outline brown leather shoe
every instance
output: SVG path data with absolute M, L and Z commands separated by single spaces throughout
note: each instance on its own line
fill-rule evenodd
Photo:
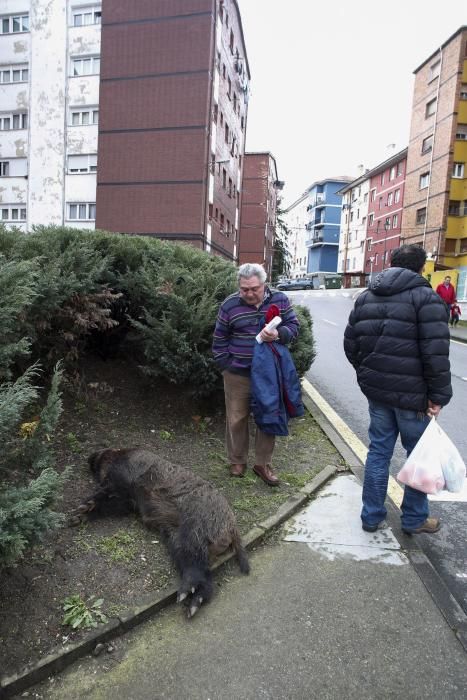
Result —
M 270 465 L 254 465 L 253 470 L 255 474 L 261 478 L 264 482 L 270 486 L 278 486 L 280 482 L 278 477 L 274 473 Z
M 236 477 L 243 477 L 245 473 L 246 469 L 246 464 L 231 464 L 230 467 L 230 475 Z
M 408 535 L 425 533 L 432 534 L 438 532 L 441 526 L 441 522 L 439 518 L 428 517 L 417 529 L 409 530 L 403 529 L 403 532 Z

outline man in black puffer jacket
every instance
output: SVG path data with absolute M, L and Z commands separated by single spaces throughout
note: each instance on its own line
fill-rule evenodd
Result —
M 362 526 L 365 531 L 374 532 L 386 516 L 385 500 L 389 475 L 389 466 L 398 434 L 409 456 L 430 421 L 452 397 L 449 355 L 448 309 L 445 304 L 421 275 L 426 259 L 425 251 L 417 245 L 405 245 L 393 251 L 391 259 L 391 268 L 384 270 L 357 299 L 345 331 L 344 348 L 347 357 L 356 370 L 358 384 L 368 400 L 370 417 L 369 435 L 370 443 L 365 469 L 363 492 Z M 428 500 L 425 494 L 406 485 L 401 509 L 402 530 L 408 534 L 424 532 L 433 533 L 440 529 L 440 520 L 428 517 Z

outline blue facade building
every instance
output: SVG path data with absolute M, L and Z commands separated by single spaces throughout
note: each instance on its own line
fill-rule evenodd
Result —
M 308 192 L 309 203 L 307 207 L 309 218 L 306 224 L 307 233 L 306 244 L 308 252 L 307 263 L 307 273 L 319 272 L 332 273 L 337 272 L 340 227 L 342 207 L 342 197 L 336 193 L 347 183 L 351 182 L 354 178 L 342 176 L 340 177 L 330 178 L 315 182 L 309 187 Z

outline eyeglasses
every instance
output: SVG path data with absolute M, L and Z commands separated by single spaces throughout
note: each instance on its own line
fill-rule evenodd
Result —
M 247 287 L 240 287 L 240 291 L 244 294 L 246 294 L 250 292 L 256 293 L 265 285 L 259 285 L 257 286 L 251 287 L 245 288 Z

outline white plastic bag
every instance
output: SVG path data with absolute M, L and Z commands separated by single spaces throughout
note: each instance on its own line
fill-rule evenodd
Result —
M 429 424 L 401 470 L 397 476 L 399 481 L 425 493 L 434 495 L 444 488 L 451 492 L 456 493 L 460 492 L 463 488 L 466 475 L 466 467 L 462 458 L 452 441 L 433 417 Z
M 438 447 L 440 455 L 443 474 L 446 485 L 446 489 L 450 492 L 456 493 L 460 492 L 463 488 L 466 475 L 466 466 L 459 452 L 451 440 L 436 422 L 440 441 Z
M 432 419 L 396 477 L 400 482 L 425 493 L 430 494 L 436 494 L 445 487 L 445 480 L 442 468 L 441 455 L 439 447 L 440 438 L 436 421 Z

